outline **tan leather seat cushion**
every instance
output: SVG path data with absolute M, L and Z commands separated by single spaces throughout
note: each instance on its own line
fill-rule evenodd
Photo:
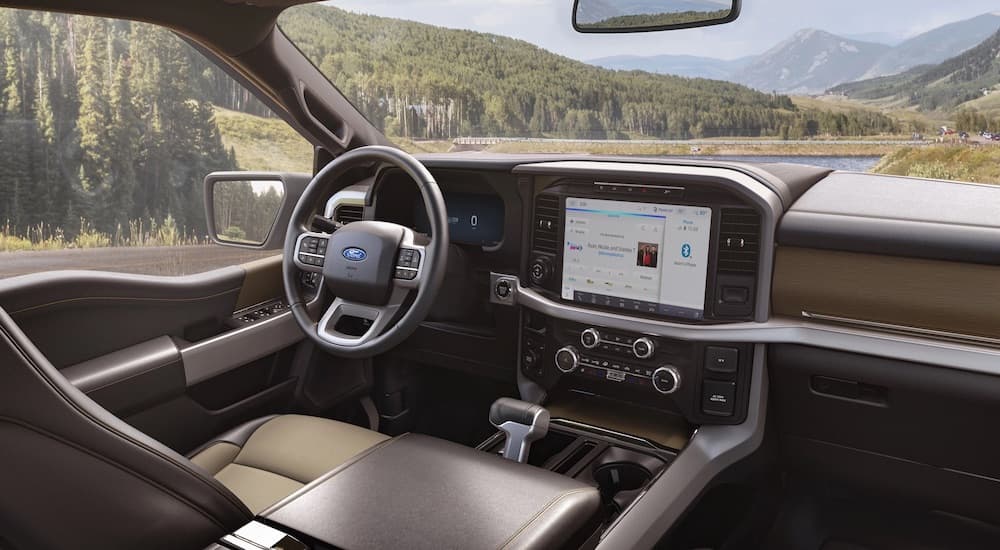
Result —
M 194 463 L 205 469 L 240 498 L 255 515 L 259 512 L 358 454 L 387 439 L 385 435 L 349 424 L 322 418 L 297 415 L 286 415 L 276 417 L 257 428 L 242 447 L 229 442 L 221 441 L 207 447 L 191 458 Z

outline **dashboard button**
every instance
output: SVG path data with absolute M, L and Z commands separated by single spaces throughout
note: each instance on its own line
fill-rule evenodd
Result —
M 509 282 L 505 280 L 502 280 L 497 283 L 494 290 L 497 297 L 505 299 L 511 296 L 512 290 L 511 286 Z
M 658 368 L 654 371 L 651 378 L 654 389 L 662 394 L 670 394 L 675 392 L 681 384 L 681 378 L 679 373 L 674 367 L 668 366 Z
M 548 280 L 552 272 L 551 261 L 546 257 L 538 257 L 533 262 L 529 269 L 529 273 L 532 284 L 533 283 L 540 286 L 545 284 Z
M 655 347 L 652 341 L 648 338 L 643 337 L 634 341 L 632 345 L 632 351 L 635 356 L 640 359 L 646 359 L 652 356 L 655 350 Z
M 728 304 L 746 304 L 749 300 L 749 289 L 744 287 L 739 287 L 723 286 L 722 291 L 721 302 Z
M 555 355 L 555 363 L 557 367 L 561 372 L 568 373 L 572 372 L 578 367 L 580 360 L 579 356 L 576 350 L 573 346 L 566 346 L 558 350 Z
M 735 382 L 727 382 L 711 380 L 705 380 L 703 383 L 702 400 L 702 409 L 705 414 L 720 416 L 732 416 L 734 412 L 735 403 L 734 405 L 736 386 Z
M 732 374 L 737 372 L 738 368 L 739 350 L 736 348 L 716 346 L 709 346 L 706 348 L 705 361 L 705 367 L 707 371 L 724 374 Z
M 585 349 L 593 349 L 599 345 L 601 340 L 601 336 L 597 329 L 593 328 L 588 328 L 581 333 L 581 343 Z

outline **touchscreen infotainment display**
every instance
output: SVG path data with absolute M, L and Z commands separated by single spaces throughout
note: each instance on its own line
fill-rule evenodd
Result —
M 566 198 L 562 285 L 562 297 L 567 300 L 652 314 L 695 319 L 703 319 L 712 214 L 711 208 L 580 198 Z

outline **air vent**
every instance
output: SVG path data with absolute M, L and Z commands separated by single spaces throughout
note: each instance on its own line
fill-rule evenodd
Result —
M 556 254 L 560 247 L 558 240 L 559 210 L 559 197 L 541 194 L 535 198 L 534 221 L 534 228 L 533 251 Z
M 352 222 L 362 220 L 363 218 L 364 207 L 359 205 L 338 205 L 334 214 L 334 221 L 345 225 Z
M 757 270 L 758 258 L 760 247 L 760 227 L 761 223 L 759 214 L 749 209 L 723 209 L 721 214 L 718 270 L 723 272 L 755 274 Z

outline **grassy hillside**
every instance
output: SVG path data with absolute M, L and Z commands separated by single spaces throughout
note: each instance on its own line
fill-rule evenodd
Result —
M 923 148 L 905 148 L 888 155 L 872 170 L 876 173 L 983 183 L 1000 184 L 1000 147 L 990 146 L 975 148 L 959 145 L 943 145 Z
M 952 124 L 954 119 L 949 115 L 936 112 L 925 112 L 898 101 L 864 101 L 840 95 L 822 95 L 820 96 L 792 96 L 792 101 L 799 109 L 809 111 L 828 111 L 836 113 L 882 113 L 896 120 L 899 124 L 899 131 L 900 137 L 908 138 L 912 132 L 925 133 L 931 132 L 942 125 Z
M 281 119 L 260 117 L 241 112 L 215 107 L 215 120 L 224 146 L 234 151 L 237 164 L 240 168 L 264 171 L 292 171 L 311 172 L 313 152 L 310 144 Z
M 894 100 L 906 105 L 915 106 L 923 110 L 949 110 L 983 96 L 981 89 L 992 89 L 1000 84 L 1000 31 L 979 45 L 955 57 L 936 65 L 917 67 L 901 74 L 860 81 L 835 87 L 832 92 L 846 95 L 852 98 L 867 100 Z
M 506 37 L 353 13 L 322 5 L 304 5 L 286 11 L 278 21 L 282 29 L 374 124 L 389 134 L 412 138 L 439 139 L 464 135 L 535 136 L 600 139 L 642 135 L 659 138 L 804 135 L 820 127 L 808 121 L 820 117 L 798 110 L 787 96 L 759 92 L 733 83 L 629 71 L 614 71 L 589 65 L 547 51 L 526 42 Z M 876 115 L 826 125 L 833 133 L 879 133 L 894 129 L 894 120 Z

